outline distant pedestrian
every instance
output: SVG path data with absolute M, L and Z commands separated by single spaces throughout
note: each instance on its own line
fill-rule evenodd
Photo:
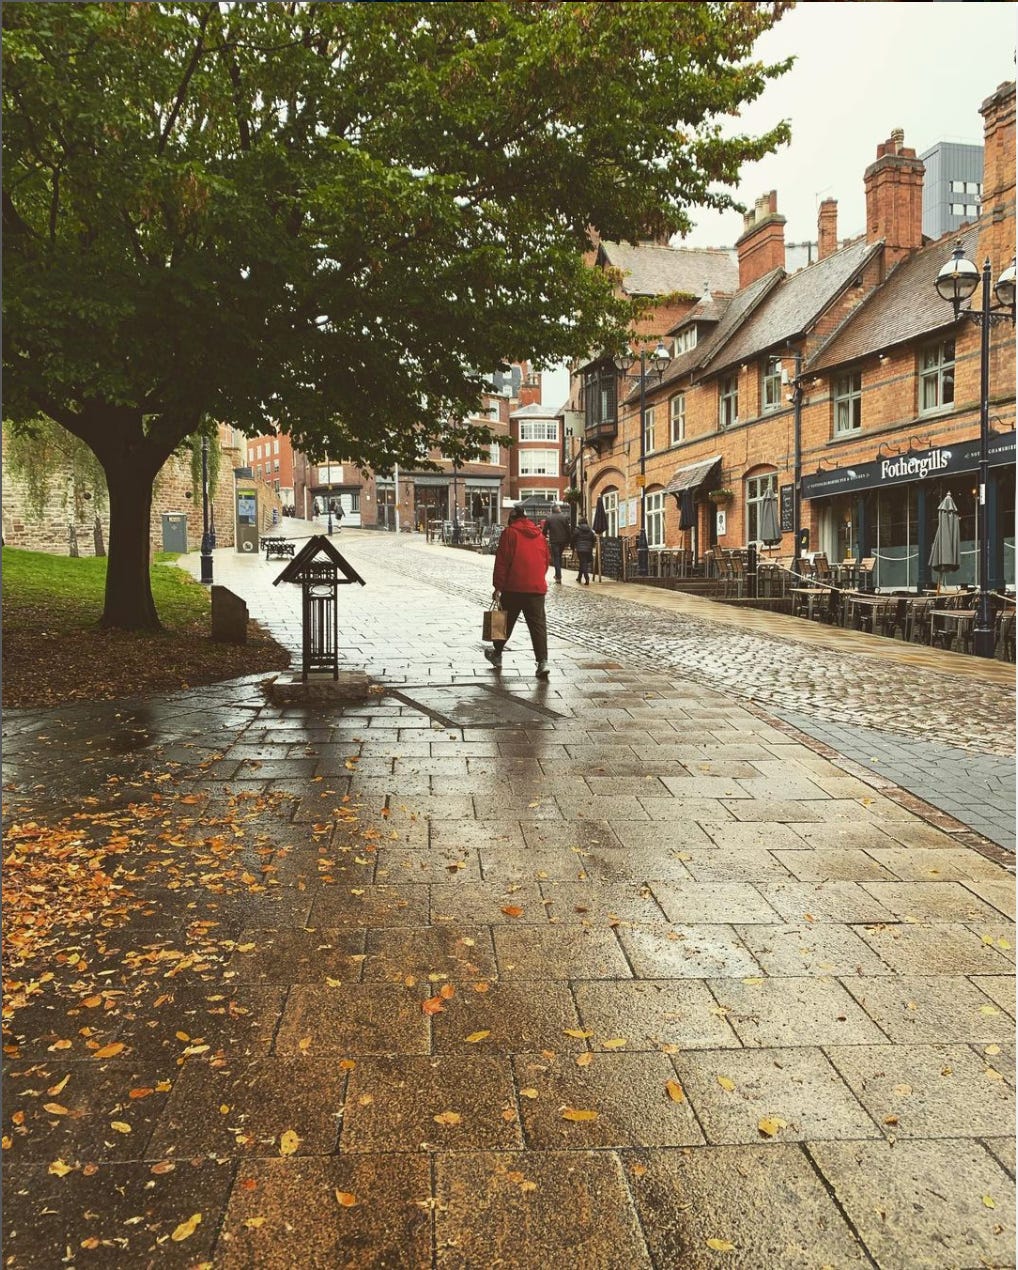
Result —
M 337 502 L 333 513 L 335 518 L 336 526 L 336 531 L 338 532 L 345 514 L 344 509 L 341 502 Z
M 580 516 L 573 537 L 573 548 L 576 553 L 578 564 L 578 572 L 577 581 L 589 586 L 596 537 L 585 516 Z
M 494 593 L 507 613 L 507 639 L 493 642 L 493 648 L 484 650 L 486 658 L 497 668 L 501 668 L 503 651 L 521 613 L 525 617 L 537 663 L 536 674 L 538 678 L 547 678 L 549 674 L 545 604 L 547 589 L 547 571 L 551 561 L 549 547 L 539 527 L 527 517 L 523 507 L 517 503 L 510 513 L 508 523 L 499 539 L 494 562 L 493 579 Z
M 565 548 L 569 546 L 572 535 L 569 518 L 565 515 L 561 506 L 555 505 L 542 525 L 542 530 L 549 543 L 555 571 L 555 582 L 562 583 L 562 555 Z

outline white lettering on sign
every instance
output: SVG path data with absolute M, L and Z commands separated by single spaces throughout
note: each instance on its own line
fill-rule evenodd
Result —
M 931 450 L 923 457 L 913 456 L 881 461 L 881 479 L 897 479 L 911 477 L 923 480 L 931 473 L 942 470 L 947 467 L 952 456 L 951 450 Z

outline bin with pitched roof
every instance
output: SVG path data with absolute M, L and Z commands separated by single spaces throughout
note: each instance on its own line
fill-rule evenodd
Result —
M 365 586 L 365 581 L 324 535 L 314 535 L 274 581 L 274 585 L 284 582 L 299 584 L 302 589 L 302 679 L 305 684 L 312 675 L 319 676 L 329 673 L 334 681 L 339 679 L 338 640 L 338 586 L 353 583 Z

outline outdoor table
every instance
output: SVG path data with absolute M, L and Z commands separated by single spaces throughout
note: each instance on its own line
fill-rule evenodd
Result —
M 932 613 L 931 641 L 933 645 L 950 650 L 959 641 L 962 645 L 963 649 L 967 650 L 971 641 L 972 624 L 975 616 L 975 609 L 939 609 L 933 608 Z
M 800 587 L 791 589 L 796 615 L 802 616 L 802 608 L 806 609 L 807 620 L 816 620 L 820 617 L 818 601 L 829 602 L 831 588 L 823 587 Z
M 869 593 L 847 592 L 844 595 L 844 624 L 858 630 L 868 629 L 872 634 L 876 628 L 876 619 L 883 610 L 896 605 L 897 599 Z

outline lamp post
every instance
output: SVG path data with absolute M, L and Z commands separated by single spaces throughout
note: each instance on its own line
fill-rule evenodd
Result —
M 213 574 L 212 539 L 210 531 L 208 466 L 209 444 L 209 437 L 204 434 L 201 438 L 202 505 L 203 515 L 203 531 L 200 558 L 200 579 L 202 584 L 213 584 Z
M 791 392 L 790 397 L 793 407 L 793 477 L 792 500 L 793 522 L 793 554 L 796 561 L 801 557 L 801 496 L 800 492 L 802 473 L 802 416 L 803 388 L 802 371 L 803 355 L 801 350 L 796 349 L 793 355 L 794 367 L 791 382 Z
M 639 355 L 640 370 L 639 375 L 640 400 L 639 409 L 640 460 L 640 529 L 638 537 L 638 576 L 648 576 L 648 542 L 646 532 L 646 487 L 645 483 L 646 455 L 646 387 L 648 365 L 659 383 L 671 358 L 661 339 L 657 346 L 649 356 L 645 348 L 641 348 Z M 613 360 L 616 367 L 626 379 L 630 377 L 628 373 L 637 359 L 630 346 L 624 353 L 616 355 Z
M 937 293 L 953 305 L 955 320 L 963 316 L 980 327 L 980 384 L 979 407 L 980 437 L 979 480 L 977 516 L 979 587 L 978 608 L 974 624 L 972 646 L 976 656 L 992 658 L 994 650 L 993 614 L 988 575 L 989 559 L 987 491 L 989 473 L 988 450 L 989 428 L 989 334 L 991 326 L 1008 321 L 1015 325 L 1015 259 L 1001 274 L 993 288 L 997 304 L 991 307 L 991 265 L 989 257 L 985 259 L 981 273 L 972 262 L 966 259 L 960 242 L 954 250 L 952 258 L 939 272 L 935 282 Z M 982 282 L 981 309 L 962 309 L 962 303 L 971 296 Z

